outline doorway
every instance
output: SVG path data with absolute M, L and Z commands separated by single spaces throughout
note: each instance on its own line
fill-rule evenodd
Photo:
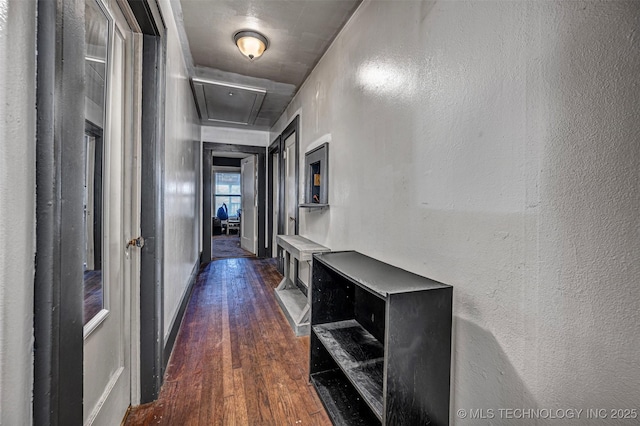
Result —
M 275 258 L 280 258 L 276 241 L 276 236 L 282 232 L 283 226 L 280 213 L 281 209 L 281 203 L 280 201 L 282 190 L 281 168 L 282 158 L 281 136 L 278 136 L 268 149 L 268 236 L 267 240 L 269 251 L 269 256 Z M 277 267 L 282 271 L 282 264 Z
M 140 235 L 140 206 L 138 202 L 139 160 L 138 149 L 140 141 L 135 130 L 139 125 L 140 109 L 135 106 L 141 92 L 141 73 L 135 71 L 142 62 L 142 49 L 123 11 L 114 2 L 104 3 L 100 0 L 85 0 L 85 78 L 86 86 L 85 95 L 85 137 L 87 152 L 85 163 L 85 254 L 85 289 L 90 285 L 96 288 L 92 297 L 85 298 L 84 341 L 84 415 L 84 424 L 107 424 L 124 414 L 131 401 L 131 335 L 128 328 L 131 321 L 131 289 L 138 286 L 139 272 L 139 247 L 134 243 L 127 244 L 125 239 Z
M 284 252 L 276 245 L 276 236 L 281 234 L 286 235 L 298 235 L 299 229 L 299 116 L 296 116 L 270 146 L 268 150 L 269 156 L 269 211 L 268 222 L 270 250 L 270 256 L 278 258 L 278 269 L 280 273 L 284 273 Z M 296 272 L 293 276 L 297 276 L 297 261 L 292 259 L 291 270 Z
M 255 205 L 256 184 L 255 155 L 240 153 L 213 152 L 212 193 L 212 215 L 211 219 L 213 228 L 211 248 L 212 252 L 212 260 L 247 257 L 254 257 L 257 251 L 256 246 L 257 231 L 253 228 L 257 225 L 257 209 Z
M 221 258 L 258 256 L 263 258 L 266 254 L 265 239 L 265 194 L 266 180 L 265 165 L 266 147 L 248 146 L 203 142 L 203 163 L 202 178 L 203 198 L 202 209 L 203 225 L 201 262 L 204 263 Z M 229 173 L 230 185 L 217 185 L 216 174 Z M 220 216 L 217 211 L 226 203 L 226 211 Z M 225 248 L 229 251 L 219 256 L 220 250 Z
M 144 350 L 156 347 L 138 342 L 144 336 L 151 336 L 151 342 L 158 341 L 152 333 L 139 333 L 142 308 L 149 307 L 156 312 L 156 303 L 134 303 L 145 298 L 139 286 L 141 260 L 138 246 L 125 245 L 128 238 L 140 236 L 141 169 L 148 171 L 144 175 L 159 176 L 154 167 L 141 167 L 140 162 L 157 158 L 141 151 L 153 143 L 141 144 L 139 131 L 144 120 L 161 124 L 159 111 L 148 106 L 161 104 L 157 99 L 146 99 L 161 90 L 141 90 L 141 73 L 163 69 L 157 60 L 152 64 L 146 52 L 144 62 L 142 52 L 162 45 L 162 19 L 154 1 L 68 0 L 64 2 L 38 2 L 37 110 L 38 114 L 36 221 L 37 251 L 34 304 L 34 358 L 33 423 L 38 424 L 103 424 L 122 417 L 129 403 L 140 403 L 142 370 L 153 365 L 142 360 Z M 102 299 L 94 310 L 85 315 L 83 307 L 83 270 L 101 270 L 100 289 Z M 163 79 L 145 77 L 146 81 L 160 86 Z M 162 374 L 155 368 L 153 377 L 161 381 Z M 101 166 L 101 182 L 97 183 L 97 170 Z M 156 241 L 158 235 L 149 233 L 147 239 Z M 161 243 L 152 246 L 162 251 Z

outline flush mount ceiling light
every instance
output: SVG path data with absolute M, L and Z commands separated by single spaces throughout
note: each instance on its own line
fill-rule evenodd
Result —
M 252 60 L 261 56 L 268 47 L 269 43 L 266 37 L 259 33 L 254 31 L 243 31 L 245 30 L 237 32 L 234 36 L 234 41 L 242 54 Z

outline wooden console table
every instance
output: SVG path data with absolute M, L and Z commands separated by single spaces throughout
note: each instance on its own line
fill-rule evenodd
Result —
M 296 272 L 291 270 L 290 265 L 291 256 L 301 262 L 305 261 L 311 263 L 313 253 L 330 252 L 329 248 L 325 247 L 298 235 L 277 235 L 276 240 L 277 244 L 285 251 L 284 268 L 284 278 L 275 290 L 276 298 L 281 308 L 292 328 L 297 336 L 309 335 L 310 330 L 309 326 L 310 314 L 311 292 L 307 283 L 303 283 L 306 287 L 306 296 L 301 289 L 296 285 L 297 277 L 292 275 Z

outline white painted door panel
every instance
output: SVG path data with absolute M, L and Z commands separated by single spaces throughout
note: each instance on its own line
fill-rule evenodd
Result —
M 296 229 L 296 214 L 298 203 L 296 196 L 296 180 L 295 171 L 297 158 L 296 157 L 296 143 L 295 145 L 296 135 L 294 131 L 285 141 L 285 154 L 284 169 L 285 175 L 284 179 L 285 183 L 284 195 L 285 199 L 285 229 L 283 233 L 287 235 L 293 235 L 297 234 Z M 296 271 L 296 261 L 294 257 L 290 256 L 289 271 Z
M 139 188 L 134 182 L 139 181 L 139 155 L 135 155 L 139 141 L 132 127 L 135 114 L 133 103 L 136 91 L 139 87 L 139 72 L 133 70 L 133 63 L 139 61 L 139 46 L 134 46 L 134 37 L 122 13 L 115 2 L 109 1 L 106 7 L 107 13 L 111 17 L 109 56 L 107 68 L 106 118 L 104 127 L 103 192 L 103 268 L 104 308 L 85 328 L 84 357 L 84 425 L 119 425 L 131 401 L 131 303 L 131 286 L 136 285 L 139 274 L 138 249 L 128 250 L 125 242 L 139 232 L 139 203 L 133 199 L 139 196 Z
M 256 167 L 255 156 L 251 156 L 242 160 L 241 165 L 241 178 L 242 184 L 241 188 L 242 194 L 241 202 L 242 206 L 241 229 L 241 247 L 246 250 L 256 254 L 257 238 L 257 214 L 256 201 L 257 197 L 256 184 Z

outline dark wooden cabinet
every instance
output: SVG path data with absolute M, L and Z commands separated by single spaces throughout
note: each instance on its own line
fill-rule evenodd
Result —
M 376 260 L 353 251 L 318 254 L 313 255 L 312 282 L 310 378 L 335 425 L 449 425 L 452 301 L 452 287 L 417 275 Z

